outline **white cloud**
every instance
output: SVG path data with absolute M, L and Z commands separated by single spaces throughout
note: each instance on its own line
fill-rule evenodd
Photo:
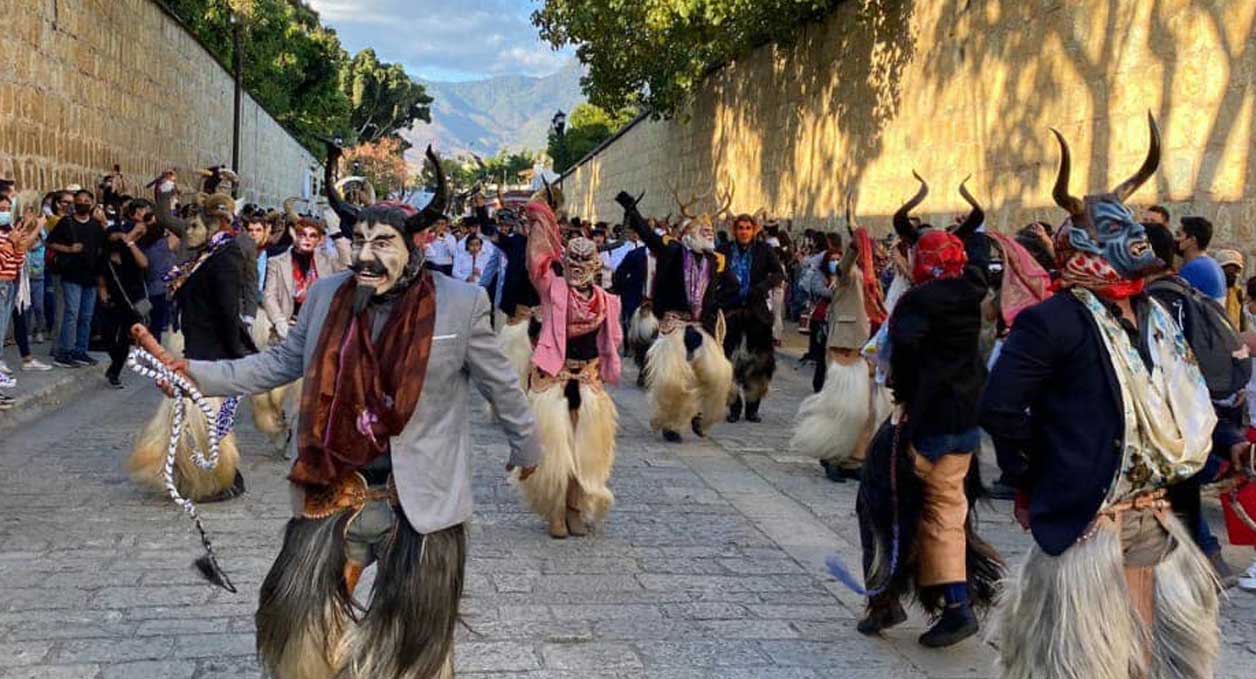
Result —
M 559 69 L 571 55 L 570 51 L 556 52 L 540 40 L 536 29 L 530 22 L 530 14 L 538 6 L 536 0 L 357 0 L 311 0 L 310 5 L 320 13 L 324 23 L 336 29 L 345 48 L 352 53 L 370 46 L 386 61 L 402 63 L 414 74 L 435 79 L 473 79 L 505 74 L 546 75 Z

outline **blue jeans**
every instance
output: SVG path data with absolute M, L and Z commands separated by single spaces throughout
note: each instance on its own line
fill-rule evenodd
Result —
M 91 324 L 98 292 L 94 286 L 84 286 L 62 279 L 62 291 L 64 299 L 64 312 L 59 335 L 58 347 L 62 353 L 85 354 L 90 340 Z
M 17 280 L 0 280 L 0 350 L 3 346 L 3 343 L 7 337 L 9 323 L 14 311 L 17 293 Z
M 157 294 L 155 295 L 150 293 L 148 297 L 152 305 L 152 310 L 149 316 L 148 329 L 155 339 L 160 341 L 164 332 L 169 328 L 171 311 L 169 302 L 165 294 Z
M 917 435 L 912 442 L 918 453 L 935 463 L 941 456 L 952 453 L 975 453 L 981 448 L 981 430 L 975 427 L 959 433 L 930 435 Z
M 45 279 L 30 279 L 30 306 L 26 311 L 31 333 L 42 331 L 49 326 L 45 311 Z

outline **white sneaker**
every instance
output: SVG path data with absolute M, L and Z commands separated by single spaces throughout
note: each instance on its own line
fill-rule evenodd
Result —
M 30 360 L 23 360 L 21 367 L 21 371 L 39 371 L 37 372 L 49 371 L 53 368 L 49 365 L 44 363 L 32 357 Z
M 1246 571 L 1244 575 L 1238 579 L 1237 586 L 1241 589 L 1251 592 L 1256 592 L 1256 561 Z
M 9 389 L 15 388 L 17 385 L 17 380 L 9 374 L 5 373 L 0 373 L 0 388 Z

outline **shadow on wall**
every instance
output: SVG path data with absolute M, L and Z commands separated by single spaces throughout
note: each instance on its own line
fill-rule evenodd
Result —
M 1037 218 L 1058 223 L 1064 216 L 1049 198 L 1059 154 L 1048 128 L 1057 127 L 1069 140 L 1074 152 L 1074 194 L 1106 190 L 1137 169 L 1147 151 L 1146 111 L 1153 111 L 1163 131 L 1164 159 L 1156 178 L 1131 199 L 1135 206 L 1166 202 L 1175 216 L 1200 213 L 1215 221 L 1221 241 L 1256 242 L 1256 169 L 1248 161 L 1256 131 L 1256 3 L 1197 0 L 933 0 L 851 0 L 823 22 L 808 27 L 794 45 L 766 47 L 718 71 L 701 89 L 690 111 L 671 122 L 643 122 L 580 169 L 573 183 L 578 212 L 612 220 L 619 216 L 611 198 L 620 189 L 649 191 L 642 209 L 658 216 L 675 209 L 668 187 L 674 183 L 685 196 L 736 183 L 735 211 L 752 212 L 762 207 L 804 226 L 822 226 L 836 214 L 847 186 L 857 193 L 859 213 L 871 227 L 888 228 L 888 215 L 916 189 L 910 170 L 918 169 L 934 188 L 920 214 L 939 224 L 964 207 L 954 188 L 971 172 L 970 188 L 989 209 L 994 227 L 1009 231 Z

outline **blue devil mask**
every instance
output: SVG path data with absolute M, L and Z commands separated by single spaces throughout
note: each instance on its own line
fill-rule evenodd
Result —
M 1068 232 L 1069 244 L 1076 250 L 1097 255 L 1106 260 L 1119 275 L 1131 280 L 1140 278 L 1164 265 L 1154 254 L 1144 229 L 1124 203 L 1158 168 L 1160 153 L 1160 135 L 1155 121 L 1149 112 L 1150 145 L 1147 157 L 1135 175 L 1118 185 L 1111 193 L 1087 195 L 1083 201 L 1067 193 L 1071 164 L 1069 148 L 1061 133 L 1053 129 L 1061 148 L 1061 162 L 1053 196 L 1058 205 L 1069 211 L 1073 227 Z

